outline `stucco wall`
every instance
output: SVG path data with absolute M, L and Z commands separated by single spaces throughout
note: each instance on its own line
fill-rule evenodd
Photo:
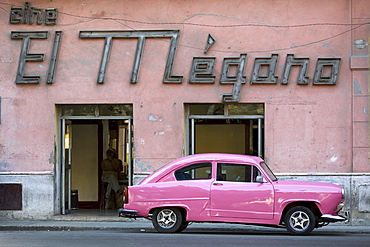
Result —
M 0 177 L 2 183 L 22 184 L 22 210 L 0 210 L 0 216 L 5 218 L 14 219 L 29 219 L 33 220 L 34 219 L 38 220 L 42 219 L 50 219 L 54 214 L 54 178 L 53 174 L 45 172 L 47 173 L 32 173 L 14 174 L 8 175 L 2 174 Z M 6 200 L 9 198 L 3 198 L 2 196 L 1 200 Z M 57 212 L 61 212 L 58 209 Z
M 352 172 L 352 81 L 349 63 L 354 39 L 351 35 L 351 7 L 348 1 L 271 1 L 246 2 L 242 1 L 220 2 L 164 1 L 117 1 L 103 7 L 99 1 L 34 1 L 31 6 L 43 9 L 53 7 L 58 9 L 57 25 L 53 26 L 30 24 L 9 24 L 8 12 L 11 6 L 24 6 L 22 1 L 3 2 L 1 49 L 2 56 L 1 71 L 5 72 L 1 81 L 2 103 L 2 139 L 3 151 L 2 171 L 50 171 L 53 167 L 52 159 L 54 150 L 53 105 L 60 103 L 134 103 L 135 144 L 135 158 L 151 165 L 153 170 L 161 166 L 169 160 L 180 156 L 184 143 L 180 134 L 184 132 L 183 102 L 221 102 L 222 94 L 231 92 L 234 85 L 222 85 L 218 84 L 223 58 L 228 57 L 238 57 L 243 53 L 248 53 L 245 72 L 247 83 L 242 86 L 239 102 L 264 102 L 266 106 L 266 158 L 277 166 L 276 170 L 280 172 Z M 114 39 L 107 66 L 104 83 L 97 84 L 98 73 L 104 46 L 104 38 L 79 38 L 79 31 L 116 30 L 181 30 L 172 75 L 183 75 L 183 84 L 166 84 L 162 82 L 169 46 L 170 38 L 146 38 L 145 46 L 140 67 L 138 83 L 129 83 L 134 62 L 137 39 Z M 287 54 L 293 54 L 297 57 L 310 59 L 307 75 L 310 79 L 309 85 L 299 85 L 292 79 L 288 85 L 275 84 L 269 85 L 250 85 L 249 83 L 255 58 L 267 57 L 277 53 L 279 57 L 275 75 L 281 80 Z M 15 84 L 22 39 L 10 39 L 11 31 L 49 31 L 48 39 L 31 39 L 29 53 L 45 53 L 45 61 L 26 63 L 26 75 L 41 75 L 40 84 L 22 85 Z M 188 84 L 192 58 L 198 56 L 216 56 L 215 70 L 216 84 Z M 341 58 L 337 85 L 312 85 L 317 58 Z M 46 77 L 55 30 L 62 30 L 62 35 L 54 83 L 46 85 Z M 368 24 L 355 29 L 358 38 L 368 39 Z M 202 53 L 209 33 L 217 40 L 207 53 Z M 366 2 L 358 1 L 365 8 L 370 8 Z M 163 135 L 154 135 L 160 131 Z
M 0 130 L 0 169 L 2 181 L 9 181 L 17 178 L 7 174 L 22 172 L 53 172 L 59 157 L 55 156 L 56 147 L 55 104 L 89 104 L 110 103 L 133 104 L 134 144 L 134 171 L 139 174 L 144 167 L 147 172 L 151 172 L 183 154 L 185 144 L 184 103 L 218 103 L 222 101 L 222 95 L 233 91 L 234 84 L 220 84 L 223 59 L 230 57 L 240 58 L 241 54 L 247 54 L 245 70 L 246 82 L 242 87 L 238 103 L 265 103 L 265 158 L 277 173 L 348 173 L 349 178 L 353 172 L 369 172 L 368 87 L 368 49 L 356 49 L 353 45 L 354 41 L 360 39 L 368 40 L 370 27 L 367 23 L 369 19 L 370 5 L 367 0 L 343 0 L 237 1 L 177 1 L 165 0 L 107 1 L 56 0 L 52 1 L 40 0 L 30 2 L 31 6 L 44 11 L 50 7 L 58 10 L 57 25 L 33 24 L 9 24 L 11 7 L 24 8 L 24 1 L 11 1 L 5 0 L 0 3 L 0 72 L 1 121 Z M 105 38 L 79 38 L 80 31 L 104 31 L 109 30 L 127 31 L 158 30 L 179 30 L 179 37 L 171 75 L 183 75 L 182 83 L 162 83 L 170 44 L 170 38 L 146 38 L 137 83 L 130 83 L 137 45 L 137 38 L 113 38 L 110 54 L 103 83 L 97 83 L 99 69 L 104 48 Z M 39 84 L 15 84 L 23 39 L 11 38 L 12 31 L 48 31 L 48 39 L 31 39 L 28 54 L 41 53 L 45 55 L 44 61 L 26 62 L 25 75 L 41 75 Z M 270 58 L 273 54 L 279 54 L 275 75 L 278 80 L 276 84 L 250 84 L 255 58 Z M 189 84 L 190 73 L 193 57 L 216 57 L 213 73 L 217 78 L 214 84 Z M 337 85 L 312 85 L 318 58 L 341 58 Z M 293 70 L 290 82 L 286 85 L 280 84 L 288 53 L 298 58 L 309 58 L 308 72 L 309 85 L 298 85 L 295 80 L 298 71 Z M 54 41 L 55 31 L 61 31 L 62 35 L 53 83 L 46 83 Z M 204 49 L 209 33 L 217 40 L 205 54 Z M 363 61 L 360 66 L 354 63 L 359 60 Z

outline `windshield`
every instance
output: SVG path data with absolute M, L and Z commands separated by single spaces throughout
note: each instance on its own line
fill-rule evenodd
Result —
M 269 177 L 272 181 L 277 181 L 278 179 L 270 169 L 266 163 L 265 162 L 261 162 L 260 164 L 262 168 L 263 168 L 265 172 Z

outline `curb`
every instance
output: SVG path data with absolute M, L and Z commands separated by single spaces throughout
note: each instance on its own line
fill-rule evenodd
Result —
M 110 222 L 63 221 L 0 221 L 0 231 L 83 231 L 114 230 L 128 232 L 150 232 L 157 233 L 150 221 L 132 221 Z M 207 233 L 214 232 L 232 233 L 239 232 L 263 234 L 270 233 L 281 233 L 283 234 L 288 233 L 284 227 L 269 227 L 238 224 L 216 223 L 194 223 L 189 225 L 189 227 L 183 232 L 192 232 L 194 231 Z M 355 234 L 370 234 L 370 226 L 345 226 L 341 225 L 335 226 L 327 226 L 313 230 L 312 234 L 318 233 L 319 234 L 334 234 L 338 233 Z

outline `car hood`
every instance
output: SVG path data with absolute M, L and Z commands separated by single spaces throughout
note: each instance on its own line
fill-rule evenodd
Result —
M 302 181 L 279 181 L 281 180 L 274 182 L 275 191 L 276 190 L 283 192 L 322 192 L 337 193 L 341 193 L 342 189 L 342 187 L 338 185 L 329 183 L 322 182 Z

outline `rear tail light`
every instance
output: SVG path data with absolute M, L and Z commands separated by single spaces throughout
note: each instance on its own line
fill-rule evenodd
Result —
M 126 187 L 124 188 L 123 199 L 125 204 L 128 204 L 128 187 Z

